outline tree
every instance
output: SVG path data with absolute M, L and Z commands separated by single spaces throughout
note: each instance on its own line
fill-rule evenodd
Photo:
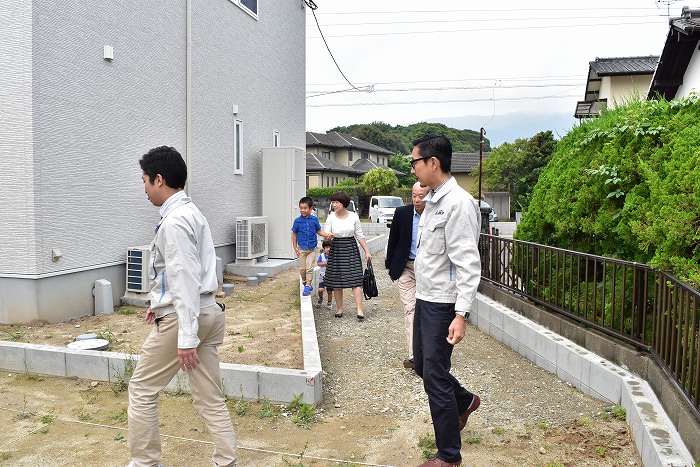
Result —
M 511 210 L 510 217 L 514 217 L 515 211 L 527 211 L 532 196 L 532 192 L 542 170 L 546 166 L 555 150 L 557 143 L 551 131 L 546 131 L 535 134 L 531 139 L 518 139 L 513 143 L 504 143 L 490 152 L 489 157 L 483 161 L 483 174 L 482 183 L 491 191 L 506 191 L 510 193 L 511 201 Z M 475 178 L 479 176 L 478 167 L 474 173 Z
M 376 168 L 371 170 L 361 177 L 360 185 L 365 193 L 369 195 L 390 195 L 394 189 L 398 188 L 398 179 L 392 170 L 386 169 Z
M 700 282 L 700 129 L 700 96 L 692 96 L 678 100 L 633 101 L 605 112 L 597 119 L 584 122 L 574 128 L 558 143 L 556 151 L 542 172 L 534 189 L 529 209 L 519 226 L 516 238 L 583 252 L 645 263 L 658 268 L 671 270 L 680 279 L 697 287 Z
M 401 172 L 405 175 L 398 176 L 399 184 L 401 186 L 412 186 L 416 180 L 415 176 L 411 172 L 411 167 L 409 158 L 405 155 L 401 154 L 394 154 L 389 157 L 388 167 L 394 169 Z

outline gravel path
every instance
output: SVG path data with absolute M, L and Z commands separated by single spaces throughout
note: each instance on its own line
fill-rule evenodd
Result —
M 427 432 L 432 435 L 427 399 L 420 380 L 413 371 L 403 368 L 402 362 L 405 357 L 402 304 L 398 295 L 398 286 L 390 281 L 383 267 L 375 267 L 380 296 L 365 302 L 365 319 L 363 323 L 356 320 L 354 303 L 348 289 L 344 296 L 344 317 L 337 319 L 325 305 L 315 308 L 317 331 L 325 376 L 322 408 L 326 414 L 347 418 L 384 414 L 391 415 L 403 429 L 412 430 L 416 440 Z M 470 418 L 465 435 L 485 436 L 501 429 L 518 439 L 535 427 L 546 427 L 569 433 L 584 420 L 595 419 L 604 423 L 600 415 L 607 409 L 603 403 L 590 397 L 506 347 L 469 324 L 466 339 L 456 346 L 452 359 L 453 374 L 469 389 L 481 396 L 481 406 Z M 641 465 L 634 449 L 627 457 L 615 459 L 629 465 Z M 539 455 L 554 448 L 538 446 L 534 452 Z M 612 432 L 625 432 L 627 426 L 618 420 L 619 425 Z M 383 266 L 383 254 L 375 257 L 374 264 Z M 470 446 L 463 446 L 463 455 L 468 462 Z M 566 445 L 571 440 L 562 442 L 565 450 L 576 448 Z M 601 459 L 603 466 L 610 460 Z

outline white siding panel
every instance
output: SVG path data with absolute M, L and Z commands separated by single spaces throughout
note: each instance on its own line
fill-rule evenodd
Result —
M 696 49 L 693 54 L 683 77 L 683 83 L 679 88 L 674 98 L 679 99 L 688 95 L 693 92 L 700 93 L 700 52 Z
M 191 178 L 190 191 L 194 200 L 209 220 L 216 244 L 229 244 L 235 240 L 235 217 L 261 215 L 262 158 L 261 148 L 272 146 L 271 133 L 279 129 L 282 146 L 305 147 L 305 11 L 298 1 L 260 1 L 257 21 L 227 0 L 193 0 L 193 109 L 192 120 L 193 140 L 190 161 Z M 233 175 L 233 104 L 238 106 L 237 118 L 243 122 L 243 175 Z
M 20 0 L 4 0 L 0 7 L 0 77 L 0 185 L 0 274 L 26 274 L 36 269 L 34 201 L 33 157 L 32 138 L 32 79 L 32 18 L 31 3 Z
M 34 44 L 34 154 L 39 197 L 37 217 L 42 234 L 42 242 L 37 248 L 40 258 L 37 275 L 98 265 L 124 260 L 126 247 L 149 242 L 159 214 L 144 196 L 138 159 L 145 151 L 156 145 L 169 144 L 184 150 L 185 132 L 185 2 L 155 1 L 85 2 L 78 0 L 34 3 Z M 103 45 L 114 47 L 114 62 L 103 61 Z M 51 260 L 51 249 L 59 249 L 64 256 L 57 262 Z

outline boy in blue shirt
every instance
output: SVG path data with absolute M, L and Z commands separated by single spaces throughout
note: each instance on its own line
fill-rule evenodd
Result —
M 313 205 L 313 200 L 309 197 L 304 196 L 299 202 L 299 206 L 300 216 L 294 220 L 292 228 L 292 241 L 295 252 L 299 258 L 300 272 L 302 280 L 306 284 L 302 295 L 306 296 L 310 295 L 313 289 L 311 285 L 313 274 L 313 270 L 316 264 L 316 248 L 318 243 L 317 234 L 328 240 L 332 238 L 333 234 L 327 233 L 321 230 L 320 224 L 317 218 L 311 214 Z

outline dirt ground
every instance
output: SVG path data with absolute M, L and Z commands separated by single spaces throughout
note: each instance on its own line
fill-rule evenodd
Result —
M 229 406 L 238 437 L 240 466 L 419 465 L 425 452 L 431 452 L 432 428 L 425 395 L 418 377 L 400 364 L 405 354 L 401 307 L 396 286 L 377 270 L 381 297 L 366 302 L 364 323 L 354 319 L 351 294 L 345 296 L 346 316 L 337 320 L 325 305 L 315 310 L 317 331 L 325 375 L 323 401 L 314 408 L 316 419 L 306 427 L 284 407 L 263 402 L 230 401 Z M 642 465 L 626 424 L 614 416 L 612 408 L 581 393 L 470 326 L 465 344 L 458 345 L 453 356 L 453 373 L 473 391 L 481 395 L 482 403 L 463 432 L 463 465 L 537 465 L 556 466 L 601 465 Z M 126 418 L 127 399 L 123 385 L 1 372 L 0 381 L 0 465 L 69 465 L 124 466 L 128 461 Z M 298 291 L 295 271 L 286 271 L 254 288 L 237 281 L 234 294 L 227 299 L 227 334 L 221 361 L 237 363 L 302 366 Z M 79 334 L 92 332 L 112 339 L 111 350 L 138 349 L 149 330 L 138 311 L 121 310 L 121 314 L 87 318 L 64 324 L 2 327 L 3 338 L 63 345 Z M 212 447 L 205 427 L 193 410 L 190 396 L 163 394 L 159 406 L 163 439 L 163 463 L 167 466 L 209 466 Z

